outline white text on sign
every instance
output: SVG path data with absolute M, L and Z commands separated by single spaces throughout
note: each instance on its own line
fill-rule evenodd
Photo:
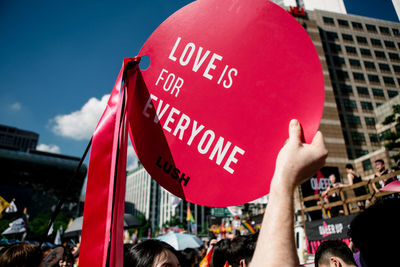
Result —
M 163 124 L 163 129 L 178 137 L 182 142 L 185 136 L 185 142 L 190 147 L 193 143 L 197 143 L 197 152 L 203 155 L 209 154 L 208 158 L 213 161 L 219 166 L 224 161 L 223 169 L 232 174 L 234 173 L 233 164 L 237 164 L 239 154 L 244 155 L 245 151 L 236 145 L 231 147 L 232 143 L 221 136 L 216 141 L 216 136 L 213 130 L 209 129 L 205 130 L 205 126 L 192 119 L 187 115 L 166 103 L 155 95 L 151 94 L 144 108 L 142 113 L 145 117 L 150 118 L 149 110 L 155 108 L 154 123 L 159 123 L 160 119 L 166 116 L 167 117 Z M 152 101 L 157 102 L 157 107 L 153 107 Z M 166 115 L 168 108 L 169 110 L 168 115 Z
M 180 44 L 182 38 L 178 37 L 168 57 L 171 60 L 175 62 L 178 60 L 179 64 L 183 66 L 188 66 L 192 61 L 192 71 L 197 72 L 204 63 L 208 60 L 208 62 L 202 76 L 210 80 L 214 80 L 215 74 L 218 77 L 217 84 L 221 84 L 226 88 L 230 88 L 233 83 L 233 76 L 238 76 L 238 70 L 235 68 L 230 68 L 229 65 L 225 65 L 222 71 L 219 72 L 223 65 L 216 63 L 218 62 L 222 62 L 223 58 L 221 55 L 214 53 L 210 56 L 211 52 L 210 50 L 203 52 L 203 47 L 199 46 L 197 48 L 195 44 L 190 42 L 186 44 L 183 50 L 179 56 L 175 54 Z M 196 53 L 196 49 L 198 50 L 195 57 L 192 56 Z

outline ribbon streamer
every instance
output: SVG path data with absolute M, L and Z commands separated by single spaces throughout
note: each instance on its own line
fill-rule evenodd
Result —
M 131 98 L 135 89 L 137 76 L 140 71 L 138 65 L 140 57 L 125 58 L 105 110 L 94 132 L 90 157 L 83 219 L 82 236 L 79 261 L 82 266 L 104 267 L 109 266 L 118 267 L 123 266 L 123 233 L 126 167 L 128 132 L 130 131 L 126 111 L 130 109 Z

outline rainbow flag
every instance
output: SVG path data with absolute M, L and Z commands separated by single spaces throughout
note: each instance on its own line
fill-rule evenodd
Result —
M 255 234 L 256 232 L 255 230 L 247 220 L 243 220 L 241 223 L 251 234 Z
M 194 218 L 191 212 L 189 205 L 187 207 L 187 214 L 186 221 L 190 222 L 191 224 L 194 223 Z
M 214 248 L 212 247 L 206 255 L 201 261 L 199 266 L 202 267 L 209 267 L 211 262 Z

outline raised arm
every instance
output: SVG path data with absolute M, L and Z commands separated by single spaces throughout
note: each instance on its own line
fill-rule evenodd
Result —
M 311 144 L 302 143 L 302 130 L 298 120 L 292 120 L 289 125 L 289 139 L 278 154 L 274 175 L 271 184 L 269 200 L 264 216 L 260 233 L 257 243 L 256 248 L 250 267 L 273 266 L 299 266 L 295 245 L 294 236 L 294 201 L 293 196 L 296 186 L 303 183 L 323 167 L 328 153 L 325 147 L 322 134 L 318 131 Z

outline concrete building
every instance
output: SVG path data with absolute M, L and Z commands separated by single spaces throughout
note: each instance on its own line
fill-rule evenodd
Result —
M 35 150 L 38 143 L 39 134 L 31 131 L 22 130 L 17 128 L 4 125 L 0 125 L 0 147 L 9 150 L 15 150 L 27 152 L 30 150 Z
M 319 28 L 331 79 L 347 150 L 348 159 L 355 159 L 378 150 L 381 146 L 375 126 L 376 120 L 374 109 L 398 95 L 400 78 L 400 55 L 399 51 L 400 33 L 400 24 L 392 22 L 357 16 L 341 14 L 317 10 L 310 14 L 316 22 Z
M 319 129 L 324 135 L 327 148 L 329 152 L 329 155 L 326 161 L 326 168 L 332 173 L 344 173 L 346 164 L 348 163 L 348 159 L 346 151 L 345 141 L 343 136 L 339 114 L 329 70 L 328 65 L 326 60 L 327 56 L 324 50 L 323 42 L 321 39 L 320 30 L 316 20 L 313 19 L 313 11 L 306 12 L 302 9 L 290 9 L 293 15 L 303 26 L 309 35 L 319 55 L 319 57 L 323 70 L 325 86 L 325 98 L 324 109 Z
M 140 163 L 139 163 L 137 168 L 127 173 L 125 203 L 126 201 L 126 212 L 137 216 L 140 215 L 144 215 L 146 219 L 150 221 L 153 230 L 157 228 L 161 229 L 166 222 L 170 221 L 173 216 L 178 217 L 183 224 L 186 225 L 187 206 L 189 206 L 194 217 L 198 233 L 206 227 L 210 213 L 210 208 L 190 203 L 179 199 L 171 194 L 163 188 L 153 179 L 151 177 Z

